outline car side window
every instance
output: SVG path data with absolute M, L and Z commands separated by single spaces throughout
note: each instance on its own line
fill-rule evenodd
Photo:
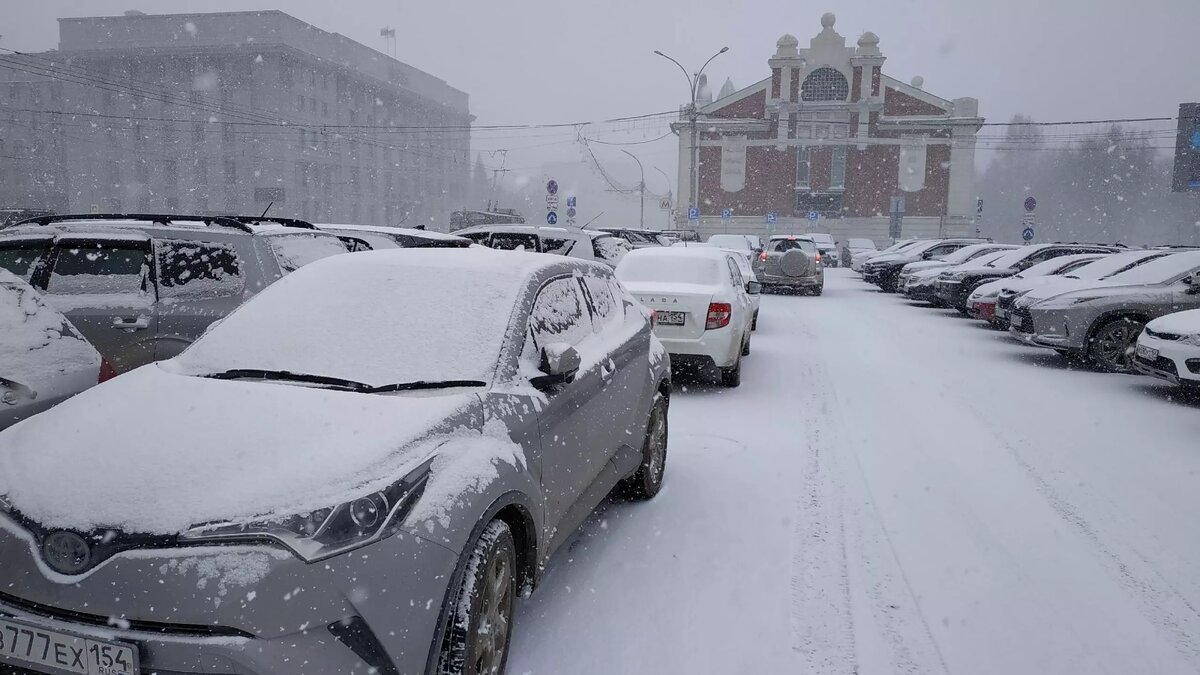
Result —
M 0 245 L 0 269 L 4 269 L 21 278 L 26 282 L 30 282 L 39 262 L 44 258 L 49 249 L 48 242 L 34 242 L 27 241 L 17 243 Z
M 608 280 L 603 278 L 592 276 L 584 276 L 583 281 L 590 298 L 592 306 L 595 311 L 594 323 L 596 332 L 601 332 L 606 328 L 621 322 L 623 315 L 622 309 L 618 304 Z
M 526 251 L 537 252 L 541 251 L 538 235 L 515 232 L 497 232 L 492 234 L 490 239 L 489 246 L 494 249 L 505 250 L 516 250 L 521 249 Z
M 489 232 L 471 232 L 469 233 L 464 233 L 457 235 L 471 240 L 473 242 L 479 244 L 484 244 L 490 234 Z M 401 246 L 409 246 L 410 244 L 402 242 Z
M 745 286 L 745 282 L 743 281 L 741 273 L 736 264 L 732 259 L 726 258 L 727 265 L 730 272 L 730 279 L 731 283 L 734 288 L 742 288 Z
M 54 264 L 47 286 L 47 293 L 61 295 L 109 295 L 138 294 L 149 290 L 149 278 L 150 262 L 147 247 L 139 242 L 130 243 L 110 241 L 92 242 L 65 242 L 58 245 Z
M 563 277 L 551 281 L 543 286 L 534 302 L 530 316 L 530 331 L 535 346 L 538 350 L 552 343 L 566 343 L 572 346 L 577 345 L 594 332 L 578 280 L 573 277 Z
M 246 287 L 240 260 L 233 245 L 218 243 L 169 240 L 162 240 L 155 243 L 158 266 L 158 278 L 160 293 L 165 297 L 200 299 L 207 297 L 229 297 L 241 295 Z
M 566 256 L 571 252 L 576 242 L 572 239 L 557 239 L 543 238 L 542 243 L 544 248 L 543 252 Z

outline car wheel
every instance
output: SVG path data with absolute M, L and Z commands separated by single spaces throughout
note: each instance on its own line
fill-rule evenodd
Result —
M 723 386 L 730 388 L 735 388 L 740 386 L 741 376 L 741 358 L 740 355 L 734 365 L 730 367 L 721 369 L 721 382 Z
M 1129 357 L 1135 342 L 1142 331 L 1144 323 L 1128 317 L 1121 317 L 1105 324 L 1094 334 L 1090 342 L 1089 355 L 1094 362 L 1107 372 L 1120 373 L 1131 372 Z
M 644 442 L 642 463 L 635 474 L 621 483 L 621 492 L 629 498 L 637 500 L 647 500 L 653 498 L 661 489 L 667 456 L 668 434 L 668 416 L 669 400 L 660 392 L 656 392 L 651 410 Z
M 439 675 L 497 675 L 504 672 L 511 638 L 514 599 L 516 592 L 516 548 L 510 529 L 504 521 L 496 520 L 487 525 L 468 558 L 461 585 L 452 598 L 452 604 L 447 616 L 446 635 L 437 671 Z
M 810 292 L 814 296 L 821 296 L 823 292 L 823 284 L 816 287 Z
M 753 316 L 752 320 L 751 331 L 757 331 L 757 325 L 758 321 L 759 313 L 760 312 L 756 311 Z

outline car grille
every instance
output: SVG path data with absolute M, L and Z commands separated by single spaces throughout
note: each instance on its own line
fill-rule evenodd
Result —
M 1148 327 L 1144 329 L 1147 336 L 1167 341 L 1177 341 L 1181 340 L 1183 336 L 1178 334 L 1154 331 Z
M 129 629 L 137 631 L 196 637 L 207 637 L 211 636 L 253 638 L 253 634 L 236 628 L 214 625 L 190 625 L 138 620 L 128 620 Z M 113 617 L 61 609 L 26 600 L 0 592 L 0 603 L 26 611 L 33 614 L 49 618 L 104 627 L 111 627 L 113 623 Z
M 1035 332 L 1034 329 L 1031 311 L 1027 308 L 1017 308 L 1012 311 L 1012 317 L 1020 317 L 1020 322 L 1013 320 L 1013 328 L 1019 332 L 1031 334 Z

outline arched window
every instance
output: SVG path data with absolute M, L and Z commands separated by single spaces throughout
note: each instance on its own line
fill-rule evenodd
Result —
M 823 67 L 815 70 L 807 76 L 801 87 L 801 100 L 818 102 L 823 101 L 843 101 L 847 99 L 849 94 L 849 85 L 844 75 L 838 70 L 828 67 Z

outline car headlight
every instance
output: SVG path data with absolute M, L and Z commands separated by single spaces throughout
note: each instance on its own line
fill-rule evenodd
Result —
M 1192 334 L 1190 335 L 1184 335 L 1180 340 L 1180 342 L 1187 345 L 1200 347 L 1200 334 Z M 3 497 L 0 497 L 0 507 L 2 507 Z
M 967 275 L 965 273 L 957 272 L 946 272 L 939 275 L 939 278 L 944 280 L 951 281 L 961 281 L 966 278 Z
M 341 504 L 301 514 L 241 523 L 213 523 L 197 526 L 179 535 L 181 541 L 224 543 L 230 542 L 272 540 L 290 549 L 306 562 L 316 562 L 388 537 L 395 533 L 409 511 L 423 492 L 429 475 L 429 462 L 404 479 L 381 491 L 361 496 Z
M 1064 296 L 1060 295 L 1033 304 L 1040 308 L 1047 309 L 1065 309 L 1077 305 L 1101 299 L 1108 296 L 1097 295 L 1085 296 Z

